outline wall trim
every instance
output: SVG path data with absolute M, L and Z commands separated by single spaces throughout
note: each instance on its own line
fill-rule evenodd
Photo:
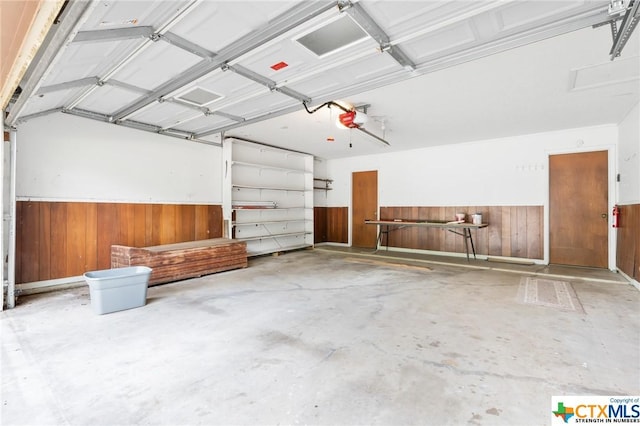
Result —
M 205 201 L 191 200 L 187 201 L 177 200 L 140 200 L 118 199 L 83 198 L 66 198 L 50 197 L 28 196 L 16 196 L 16 201 L 29 202 L 59 202 L 80 203 L 84 202 L 89 203 L 122 203 L 145 204 L 158 204 L 203 205 L 222 205 L 222 201 Z
M 640 282 L 636 281 L 636 280 L 629 276 L 624 272 L 622 270 L 618 269 L 617 272 L 621 274 L 624 278 L 628 280 L 630 285 L 634 287 L 639 291 L 640 291 Z
M 53 291 L 81 287 L 87 285 L 84 280 L 83 276 L 75 276 L 73 277 L 69 277 L 25 283 L 16 284 L 16 296 L 18 297 L 22 295 L 28 295 Z

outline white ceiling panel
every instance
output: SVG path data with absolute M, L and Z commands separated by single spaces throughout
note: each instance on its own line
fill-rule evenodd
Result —
M 82 78 L 95 76 L 99 78 L 103 76 L 114 66 L 125 58 L 132 51 L 141 44 L 141 40 L 126 40 L 124 41 L 71 43 L 60 58 L 60 62 L 63 66 L 54 67 L 44 81 L 44 85 L 50 85 L 77 80 Z
M 242 117 L 248 120 L 272 111 L 298 104 L 302 107 L 301 103 L 289 97 L 277 92 L 267 92 L 259 96 L 254 97 L 249 100 L 234 105 L 224 109 L 223 112 L 229 114 Z
M 508 30 L 538 21 L 556 17 L 563 12 L 573 9 L 584 4 L 584 1 L 559 1 L 555 0 L 547 1 L 540 0 L 530 1 L 521 1 L 506 5 L 496 12 L 499 19 L 502 24 L 502 30 Z
M 69 102 L 76 96 L 78 89 L 70 89 L 53 92 L 48 93 L 36 96 L 33 98 L 26 108 L 24 115 L 29 115 L 65 106 Z
M 473 28 L 474 32 L 478 39 L 477 41 L 493 39 L 502 31 L 502 24 L 493 10 L 475 16 L 469 21 L 469 25 Z
M 314 100 L 317 95 L 326 92 L 333 92 L 342 88 L 344 84 L 343 79 L 334 77 L 333 72 L 325 72 L 315 75 L 312 79 L 308 79 L 288 86 L 286 86 L 300 93 L 303 93 Z
M 118 87 L 106 84 L 96 89 L 78 104 L 78 108 L 92 111 L 107 115 L 111 115 L 121 107 L 123 103 L 129 103 L 134 101 L 140 97 L 140 93 L 134 92 Z
M 123 68 L 114 75 L 116 79 L 135 86 L 150 90 L 175 77 L 179 74 L 202 60 L 201 58 L 184 50 L 161 41 L 152 44 L 128 64 L 128 66 Z
M 423 33 L 440 28 L 447 23 L 453 23 L 467 18 L 487 8 L 487 2 L 459 1 L 382 1 L 363 2 L 363 6 L 372 17 L 386 32 L 392 42 L 398 39 L 408 37 L 412 34 L 418 32 Z
M 334 71 L 334 75 L 338 73 L 348 89 L 348 84 L 356 84 L 365 80 L 375 79 L 377 77 L 403 69 L 401 65 L 396 62 L 391 56 L 385 53 L 378 53 L 372 56 L 364 58 L 358 62 L 350 63 Z
M 123 28 L 138 26 L 152 26 L 157 30 L 160 26 L 165 24 L 169 19 L 187 6 L 193 0 L 163 1 L 155 1 L 133 0 L 122 1 L 110 0 L 112 1 L 100 0 L 95 6 L 90 16 L 80 29 L 82 31 Z
M 376 56 L 380 54 L 378 45 L 372 38 L 368 37 L 343 50 L 319 58 L 293 40 L 284 40 L 280 43 L 267 49 L 259 54 L 238 62 L 242 65 L 281 84 L 286 84 L 292 81 L 303 79 L 306 74 L 313 75 L 327 68 L 340 68 L 344 64 L 358 59 L 366 55 Z M 277 71 L 269 67 L 281 61 L 286 62 L 289 66 Z
M 477 40 L 473 29 L 470 24 L 470 21 L 464 21 L 434 32 L 426 34 L 401 45 L 405 52 L 418 63 L 423 62 L 432 56 L 444 51 L 457 49 L 472 43 Z
M 610 61 L 571 71 L 573 83 L 571 89 L 576 90 L 592 89 L 598 87 L 610 85 L 617 85 L 623 83 L 633 82 L 637 85 L 640 80 L 640 56 L 622 58 L 616 61 Z
M 351 86 L 370 80 L 374 80 L 381 76 L 404 70 L 389 54 L 379 52 L 373 56 L 367 56 L 358 61 L 353 62 L 336 69 L 331 69 L 316 75 L 306 80 L 289 85 L 290 88 L 307 95 L 313 98 L 319 96 L 323 93 L 332 93 L 341 89 L 348 93 Z
M 174 92 L 171 96 L 177 96 L 181 93 L 188 91 L 192 87 L 198 86 L 216 93 L 220 94 L 224 97 L 211 105 L 211 108 L 216 108 L 229 102 L 232 102 L 234 98 L 241 98 L 257 92 L 261 92 L 267 89 L 263 86 L 255 82 L 230 71 L 222 71 L 218 70 L 211 74 L 207 77 L 199 80 L 195 84 L 187 86 L 179 91 Z
M 222 2 L 204 1 L 198 5 L 197 11 L 188 15 L 172 28 L 172 32 L 215 53 L 217 53 L 233 42 L 265 25 L 271 20 L 296 5 L 297 1 L 226 1 Z
M 320 61 L 318 57 L 292 40 L 287 39 L 275 45 L 269 47 L 255 55 L 238 61 L 239 64 L 255 72 L 279 83 L 287 81 L 288 77 L 295 76 L 319 65 Z M 272 69 L 271 66 L 281 62 L 285 62 L 287 66 L 279 70 Z
M 237 122 L 228 118 L 213 114 L 208 116 L 202 115 L 192 120 L 180 124 L 173 127 L 175 129 L 189 132 L 198 133 L 206 131 L 213 128 L 219 128 L 231 125 L 238 123 Z
M 171 102 L 165 102 L 159 103 L 157 102 L 152 104 L 148 107 L 129 117 L 128 118 L 133 120 L 151 124 L 164 128 L 172 127 L 184 120 L 192 118 L 199 115 L 203 115 L 202 112 Z

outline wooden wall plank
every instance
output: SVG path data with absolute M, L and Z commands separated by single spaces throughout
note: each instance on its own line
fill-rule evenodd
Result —
M 488 256 L 502 256 L 502 207 L 496 206 L 492 206 L 488 208 L 488 217 L 483 217 L 483 221 L 489 224 L 487 228 L 488 238 Z
M 472 231 L 475 245 L 476 249 L 476 253 L 480 254 L 487 255 L 489 251 L 489 227 L 483 228 Z M 488 217 L 489 215 L 487 207 L 475 206 L 470 208 L 470 215 L 477 213 L 482 215 L 483 221 L 487 223 Z M 471 215 L 468 220 L 473 222 L 473 218 Z
M 339 209 L 341 213 L 340 214 L 340 222 L 341 226 L 339 227 L 340 231 L 340 238 L 337 242 L 345 243 L 345 244 L 349 242 L 349 211 L 348 207 L 341 207 L 337 209 Z
M 195 240 L 195 205 L 182 205 L 176 207 L 176 242 L 186 242 Z
M 392 236 L 393 246 L 398 247 L 404 247 L 411 248 L 407 243 L 406 238 L 407 232 L 407 228 L 391 228 L 390 236 Z M 395 208 L 395 217 L 401 219 L 406 220 L 410 219 L 408 215 L 404 206 L 400 206 Z
M 17 283 L 31 277 L 27 269 L 28 265 L 31 264 L 37 278 L 38 264 L 38 257 L 39 250 L 37 244 L 37 237 L 39 229 L 39 210 L 36 215 L 31 211 L 33 209 L 30 203 L 18 203 L 16 207 L 16 220 L 17 228 L 24 231 L 16 234 L 16 249 L 17 253 L 25 253 L 25 256 L 16 257 L 15 262 L 15 271 Z
M 68 276 L 76 276 L 81 275 L 85 272 L 86 240 L 86 205 L 83 203 L 68 203 L 66 206 L 66 218 L 60 218 L 66 222 L 66 245 L 64 273 Z
M 429 229 L 429 236 L 428 238 L 429 242 L 428 249 L 433 250 L 439 250 L 443 247 L 445 234 L 441 229 L 434 229 Z M 430 211 L 429 215 L 426 219 L 439 220 L 445 220 L 445 216 L 446 212 L 444 207 L 432 207 L 428 210 Z
M 543 218 L 543 206 L 528 206 L 527 211 L 527 251 L 526 258 L 541 259 L 543 256 L 544 247 L 542 245 L 544 229 Z
M 134 204 L 133 221 L 133 246 L 138 247 L 142 247 L 146 246 L 146 231 L 147 205 L 143 204 Z
M 162 231 L 163 222 L 162 218 L 163 210 L 163 206 L 158 204 L 153 204 L 151 207 L 152 211 L 151 226 L 152 231 L 151 246 L 160 245 L 162 244 L 162 237 L 163 229 Z
M 380 220 L 392 220 L 391 208 L 389 207 L 380 207 L 379 212 L 379 216 Z M 386 244 L 386 236 L 382 235 L 384 236 L 380 242 L 382 245 Z
M 429 228 L 423 227 L 419 227 L 421 228 L 417 228 L 417 247 L 425 249 L 428 245 Z M 419 207 L 417 212 L 416 219 L 421 220 L 427 220 L 429 217 L 429 207 Z
M 380 211 L 380 217 L 385 219 L 383 220 L 393 220 L 395 217 L 395 208 L 393 207 L 388 207 L 384 208 L 384 216 L 382 208 Z M 382 235 L 382 239 L 380 242 L 381 245 L 391 245 L 391 244 L 393 240 L 391 236 L 392 235 L 384 234 Z
M 118 244 L 118 240 L 120 229 L 118 221 L 118 211 L 117 204 L 113 203 L 99 203 L 97 206 L 97 266 L 98 270 L 110 268 L 111 263 L 110 256 L 111 245 Z
M 85 262 L 84 266 L 85 272 L 97 270 L 97 260 L 98 256 L 97 249 L 98 244 L 97 241 L 97 203 L 86 203 L 86 208 L 85 213 L 86 217 L 85 221 L 86 225 L 85 230 Z
M 144 224 L 145 228 L 145 242 L 141 247 L 153 246 L 154 244 L 153 238 L 154 234 L 154 230 L 152 225 L 153 223 L 153 213 L 154 209 L 152 204 L 145 204 L 145 220 Z
M 406 247 L 405 240 L 406 229 L 400 228 L 401 229 L 396 228 L 394 231 L 392 227 L 392 230 L 390 234 L 393 244 L 389 244 L 398 247 Z M 408 219 L 404 207 L 395 207 L 395 217 L 401 219 Z
M 38 260 L 38 280 L 46 280 L 51 274 L 51 206 L 53 203 L 46 202 L 44 203 L 35 203 L 39 205 L 39 213 L 38 246 L 39 252 L 37 256 Z
M 222 230 L 223 219 L 222 206 L 218 205 L 209 205 L 208 208 L 208 214 L 209 212 L 208 221 L 209 234 L 208 238 L 221 238 L 223 235 L 223 228 Z
M 328 207 L 326 217 L 327 223 L 326 227 L 327 239 L 328 242 L 344 243 L 348 243 L 348 207 Z
M 511 256 L 511 207 L 503 206 L 501 209 L 501 256 Z
M 195 207 L 195 220 L 196 224 L 195 235 L 195 239 L 198 240 L 208 239 L 208 221 L 207 223 L 208 210 L 207 206 L 199 205 Z
M 121 244 L 133 245 L 135 242 L 135 205 L 128 203 L 119 204 L 120 209 L 119 219 L 121 227 L 121 231 L 120 238 Z
M 527 245 L 526 240 L 527 232 L 526 228 L 527 218 L 527 208 L 524 206 L 516 206 L 511 208 L 511 257 L 520 257 L 525 258 L 527 254 Z
M 405 246 L 414 249 L 420 249 L 418 234 L 419 232 L 419 228 L 406 228 L 405 231 L 406 241 Z M 413 206 L 409 207 L 405 207 L 406 215 L 409 220 L 419 220 L 419 207 Z
M 50 245 L 51 252 L 50 257 L 51 261 L 50 272 L 52 276 L 59 277 L 70 276 L 66 274 L 67 240 L 67 210 L 68 204 L 57 202 L 51 204 L 51 247 Z
M 459 237 L 453 233 L 448 231 L 443 231 L 444 239 L 443 251 L 452 252 L 456 252 L 456 243 Z M 459 208 L 457 207 L 445 207 L 443 220 L 455 220 L 455 215 Z
M 620 218 L 619 220 L 620 226 L 617 230 L 617 247 L 616 266 L 623 272 L 636 280 L 640 281 L 640 204 L 624 205 L 620 206 Z
M 176 242 L 176 205 L 162 205 L 161 208 L 162 210 L 161 217 L 160 244 L 170 244 Z
M 320 243 L 327 242 L 327 207 L 319 206 L 314 208 L 314 243 Z
M 348 243 L 348 207 L 314 207 L 314 243 L 329 242 L 344 243 Z

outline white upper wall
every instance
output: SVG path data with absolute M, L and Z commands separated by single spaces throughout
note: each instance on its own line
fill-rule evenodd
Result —
M 58 201 L 104 201 L 152 203 L 220 204 L 222 199 L 221 148 L 122 127 L 60 113 L 29 120 L 19 126 L 17 134 L 17 180 L 16 195 L 18 199 Z
M 427 205 L 542 205 L 547 203 L 548 154 L 612 148 L 619 170 L 611 170 L 622 175 L 617 200 L 636 203 L 640 198 L 640 140 L 638 127 L 638 105 L 620 125 L 619 136 L 617 125 L 599 126 L 390 153 L 315 162 L 316 177 L 333 179 L 333 191 L 315 191 L 315 205 L 349 206 L 351 202 L 351 173 L 355 171 L 379 170 L 379 202 L 380 206 Z M 163 203 L 222 203 L 221 148 L 148 133 L 59 113 L 28 121 L 18 128 L 17 195 L 19 199 L 109 201 Z M 617 154 L 618 136 L 620 143 Z
M 619 126 L 619 144 L 618 167 L 620 175 L 620 181 L 618 189 L 619 193 L 618 201 L 623 204 L 640 203 L 640 104 L 636 104 Z
M 513 137 L 376 155 L 354 157 L 327 161 L 327 177 L 333 179 L 333 190 L 328 193 L 327 206 L 351 206 L 351 173 L 355 171 L 378 170 L 379 206 L 533 205 L 546 205 L 548 196 L 548 158 L 550 154 L 611 149 L 614 157 L 618 134 L 617 125 L 608 125 Z

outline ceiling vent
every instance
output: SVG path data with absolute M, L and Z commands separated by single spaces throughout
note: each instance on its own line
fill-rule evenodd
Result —
M 217 100 L 222 98 L 222 96 L 213 92 L 197 87 L 196 87 L 174 98 L 197 106 L 204 106 L 209 104 Z
M 342 49 L 368 36 L 366 32 L 348 16 L 344 16 L 295 40 L 317 56 L 321 57 Z

